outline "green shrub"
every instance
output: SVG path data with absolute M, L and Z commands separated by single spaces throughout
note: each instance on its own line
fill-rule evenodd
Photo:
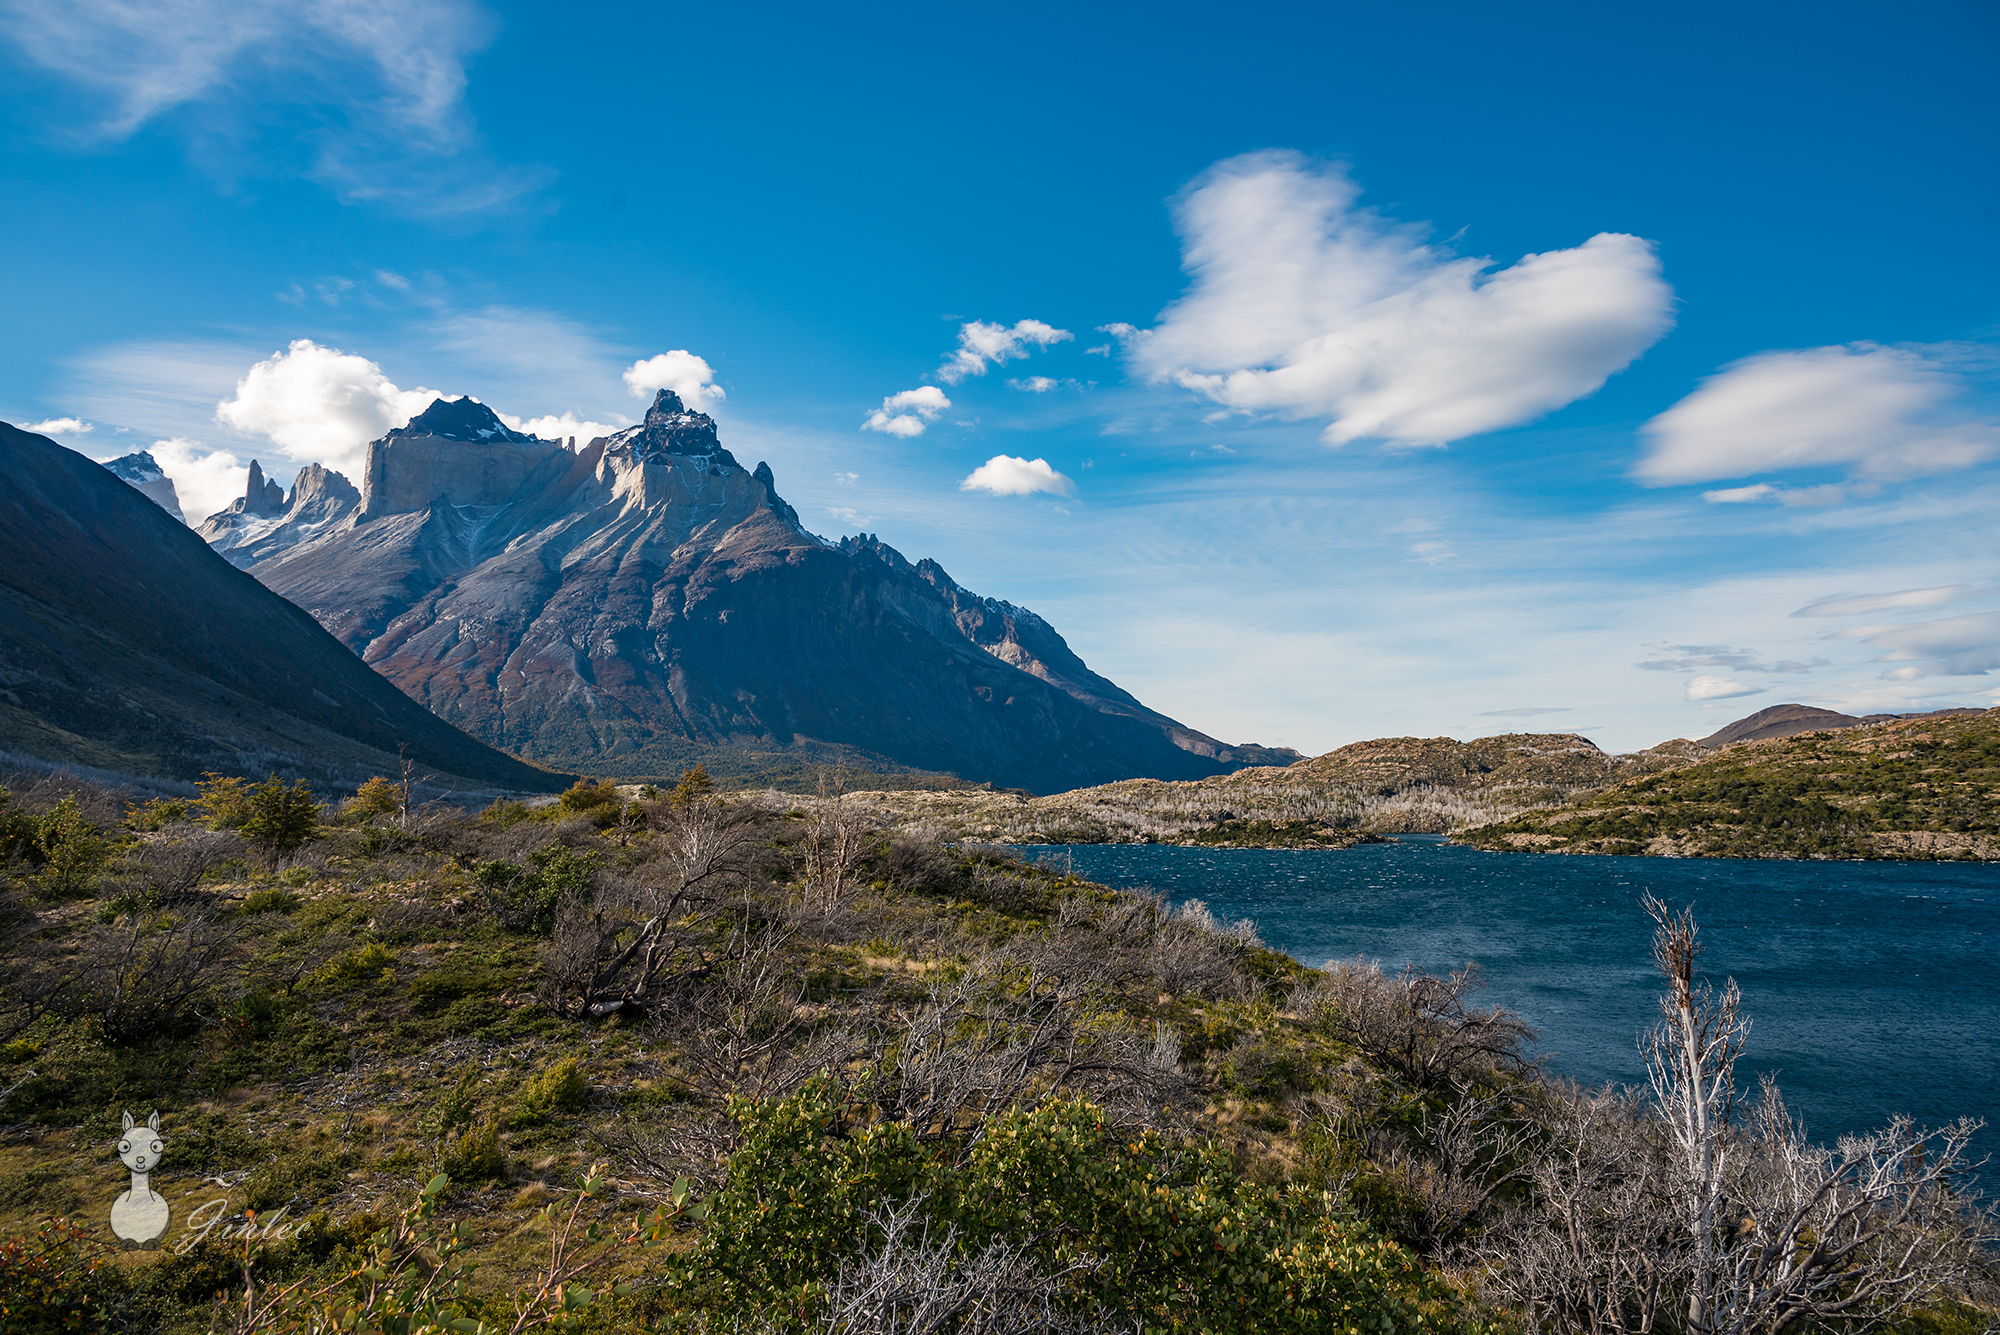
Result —
M 248 893 L 237 907 L 237 913 L 247 916 L 265 913 L 289 913 L 300 904 L 299 896 L 288 890 L 276 888 L 262 888 Z
M 93 824 L 83 816 L 74 799 L 66 796 L 57 806 L 34 822 L 33 846 L 41 867 L 33 881 L 43 896 L 61 901 L 93 894 L 103 868 L 110 856 L 110 847 Z
M 324 985 L 342 986 L 370 980 L 392 978 L 396 957 L 379 944 L 371 942 L 351 950 L 331 960 L 314 973 L 314 981 Z
M 288 786 L 273 773 L 265 782 L 250 789 L 247 796 L 247 813 L 239 828 L 244 837 L 263 849 L 274 869 L 279 860 L 311 841 L 317 833 L 321 809 L 310 785 L 302 779 Z
M 507 1161 L 499 1143 L 499 1127 L 496 1120 L 488 1118 L 478 1121 L 463 1130 L 441 1137 L 436 1158 L 437 1171 L 458 1184 L 504 1179 L 507 1174 Z
M 359 787 L 355 795 L 341 805 L 340 814 L 343 820 L 364 823 L 377 816 L 395 813 L 401 810 L 403 803 L 403 793 L 397 785 L 380 775 L 372 777 Z
M 579 1059 L 573 1056 L 566 1056 L 550 1064 L 528 1082 L 515 1102 L 512 1121 L 517 1125 L 533 1125 L 558 1115 L 579 1112 L 586 1108 L 588 1088 Z
M 1455 1327 L 1455 1313 L 1412 1255 L 1337 1212 L 1331 1195 L 1243 1183 L 1218 1148 L 1181 1156 L 1150 1133 L 1127 1139 L 1087 1102 L 1064 1100 L 994 1118 L 974 1144 L 943 1148 L 919 1142 L 905 1126 L 869 1120 L 837 1100 L 829 1082 L 817 1081 L 782 1102 L 732 1104 L 742 1135 L 699 1244 L 669 1285 L 695 1306 L 756 1315 L 782 1329 L 801 1329 L 838 1266 L 880 1239 L 879 1212 L 920 1200 L 935 1238 L 950 1230 L 963 1257 L 1002 1237 L 1025 1249 L 1045 1275 L 1062 1275 L 1062 1300 L 1079 1313 L 1099 1307 L 1158 1331 L 1342 1333 Z
M 157 798 L 129 807 L 124 822 L 130 829 L 146 832 L 155 832 L 168 826 L 183 823 L 193 818 L 193 802 L 182 798 Z

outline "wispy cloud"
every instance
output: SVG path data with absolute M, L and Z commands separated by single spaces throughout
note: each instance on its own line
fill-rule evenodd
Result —
M 1889 626 L 1869 626 L 1838 632 L 1838 638 L 1855 638 L 1886 650 L 1881 661 L 1906 664 L 1884 673 L 1886 679 L 1902 681 L 1941 676 L 1982 675 L 2000 668 L 2000 612 L 1983 612 L 1945 619 Z
M 1896 591 L 1882 594 L 1838 595 L 1817 600 L 1793 612 L 1792 617 L 1835 617 L 1866 614 L 1905 608 L 1940 606 L 1991 590 L 1995 587 L 1958 584 Z
M 1751 686 L 1726 677 L 1711 675 L 1701 675 L 1695 677 L 1686 684 L 1684 698 L 1691 702 L 1699 702 L 1732 698 L 1763 693 L 1765 688 Z
M 1368 437 L 1402 445 L 1433 445 L 1525 422 L 1595 391 L 1665 333 L 1672 323 L 1671 297 L 1650 241 L 1604 232 L 1573 248 L 1531 255 L 1494 274 L 1490 260 L 1458 257 L 1357 206 L 1359 189 L 1341 168 L 1288 152 L 1261 152 L 1223 161 L 1194 183 L 1178 202 L 1177 221 L 1192 285 L 1151 330 L 1108 324 L 1138 368 L 1155 380 L 1172 380 L 1231 409 L 1328 420 L 1323 439 L 1336 445 Z
M 1027 357 L 1032 350 L 1074 339 L 1072 333 L 1033 319 L 1022 319 L 1010 327 L 1001 324 L 972 321 L 961 326 L 957 347 L 935 374 L 947 384 L 958 384 L 969 376 L 983 376 L 989 366 Z
M 74 417 L 63 417 L 37 422 L 21 424 L 21 430 L 52 436 L 75 436 L 87 434 L 94 430 L 94 424 Z
M 1480 712 L 1476 717 L 1529 717 L 1545 715 L 1560 712 L 1573 712 L 1572 707 L 1520 707 Z
M 85 91 L 70 127 L 85 139 L 117 140 L 183 107 L 209 108 L 202 133 L 242 142 L 268 126 L 274 106 L 307 108 L 311 119 L 283 139 L 312 146 L 306 172 L 350 199 L 380 199 L 431 212 L 469 212 L 493 207 L 547 183 L 546 169 L 501 167 L 483 154 L 464 102 L 468 60 L 490 40 L 496 28 L 488 12 L 467 0 L 319 0 L 307 5 L 273 5 L 250 0 L 0 0 L 0 34 L 36 64 Z
M 1802 674 L 1830 665 L 1830 661 L 1820 657 L 1809 661 L 1782 660 L 1768 665 L 1761 661 L 1761 656 L 1753 650 L 1736 649 L 1726 645 L 1660 644 L 1648 647 L 1674 656 L 1645 661 L 1634 665 L 1642 670 L 1676 672 L 1718 667 L 1734 671 L 1758 673 Z
M 1857 344 L 1763 353 L 1732 364 L 1644 427 L 1649 450 L 1635 472 L 1642 483 L 1666 485 L 1719 480 L 1793 469 L 1839 467 L 1860 479 L 1894 480 L 1963 469 L 2000 455 L 2000 421 L 1969 403 L 1968 349 L 1948 346 L 1898 347 Z M 1763 483 L 1705 493 L 1706 500 L 1728 503 L 1772 499 L 1796 503 L 1800 495 Z M 1817 489 L 1820 496 L 1838 501 L 1840 493 Z

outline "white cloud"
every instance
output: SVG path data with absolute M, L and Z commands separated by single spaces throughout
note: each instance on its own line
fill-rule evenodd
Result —
M 142 5 L 123 0 L 0 0 L 0 31 L 34 62 L 89 92 L 93 137 L 119 139 L 179 106 L 200 102 L 228 104 L 244 122 L 268 128 L 276 106 L 304 107 L 312 126 L 286 140 L 313 146 L 309 174 L 351 198 L 392 199 L 432 211 L 465 212 L 491 207 L 548 180 L 547 172 L 497 169 L 479 160 L 464 100 L 467 63 L 495 31 L 487 11 L 468 0 L 319 0 L 305 5 L 271 5 L 249 0 L 160 0 Z
M 203 519 L 226 508 L 246 493 L 248 467 L 233 454 L 223 450 L 211 450 L 198 442 L 178 437 L 154 441 L 148 450 L 173 484 L 181 509 L 191 526 L 200 524 Z
M 628 423 L 608 424 L 579 418 L 572 412 L 528 418 L 518 417 L 496 410 L 496 414 L 506 425 L 515 430 L 549 439 L 564 441 L 574 438 L 580 449 L 591 441 L 623 429 Z
M 1838 638 L 1855 638 L 1888 650 L 1879 661 L 1908 663 L 1883 675 L 1890 680 L 1905 681 L 1937 676 L 1976 675 L 2000 669 L 2000 612 L 1984 612 L 1935 621 L 1889 626 L 1867 626 L 1836 633 Z
M 951 407 L 950 400 L 936 386 L 923 386 L 884 397 L 881 408 L 872 412 L 861 428 L 905 438 L 912 438 L 923 434 L 928 424 L 935 420 L 940 413 Z
M 1685 699 L 1692 702 L 1724 699 L 1763 693 L 1764 688 L 1753 687 L 1728 678 L 1710 675 L 1695 676 L 1686 684 Z
M 22 424 L 21 430 L 50 436 L 87 434 L 95 428 L 92 423 L 73 417 L 63 417 L 39 422 Z
M 1943 605 L 1985 591 L 1979 586 L 1959 584 L 1897 591 L 1883 594 L 1857 595 L 1839 595 L 1814 601 L 1792 613 L 1792 617 L 1826 617 L 1858 615 L 1909 607 L 1927 607 Z
M 1481 712 L 1477 717 L 1530 717 L 1562 712 L 1573 712 L 1572 707 L 1522 707 Z
M 725 390 L 713 383 L 713 371 L 704 359 L 686 350 L 674 350 L 633 363 L 621 376 L 633 397 L 650 398 L 661 388 L 672 390 L 690 411 L 700 411 L 704 400 L 721 401 L 726 398 Z
M 1955 349 L 1856 344 L 1764 353 L 1733 363 L 1644 427 L 1650 446 L 1635 475 L 1648 484 L 1667 485 L 1733 478 L 1776 470 L 1839 466 L 1862 478 L 1898 479 L 1963 469 L 2000 454 L 2000 424 L 1959 402 L 1968 386 L 1953 363 L 1961 359 Z M 1763 499 L 1778 492 L 1747 487 L 1707 494 L 1711 500 Z
M 832 479 L 837 486 L 850 486 L 859 481 L 859 474 L 849 471 L 838 471 L 832 474 Z
M 1030 355 L 1030 346 L 1041 348 L 1073 339 L 1073 334 L 1034 319 L 1024 319 L 1009 327 L 1001 324 L 973 321 L 961 325 L 958 347 L 935 374 L 946 383 L 957 384 L 968 376 L 984 375 L 989 364 L 996 365 Z
M 266 436 L 289 455 L 321 462 L 358 483 L 367 442 L 407 422 L 441 395 L 425 388 L 403 390 L 387 379 L 379 366 L 368 359 L 301 339 L 252 367 L 237 383 L 235 395 L 215 406 L 216 419 L 241 431 Z
M 1742 487 L 1704 491 L 1701 496 L 1704 501 L 1714 504 L 1729 504 L 1754 503 L 1776 498 L 1780 493 L 1778 488 L 1765 482 Z
M 1058 388 L 1058 381 L 1044 376 L 1036 376 L 1023 379 L 1010 379 L 1005 382 L 1008 388 L 1019 391 L 1037 394 L 1047 393 Z
M 1458 554 L 1452 543 L 1440 540 L 1424 540 L 1410 545 L 1411 561 L 1433 566 L 1457 558 Z
M 1332 445 L 1371 437 L 1402 445 L 1433 445 L 1525 422 L 1593 392 L 1662 336 L 1672 323 L 1670 294 L 1651 243 L 1635 236 L 1602 232 L 1575 248 L 1530 255 L 1492 275 L 1490 260 L 1456 257 L 1357 207 L 1358 188 L 1339 167 L 1313 164 L 1294 152 L 1263 152 L 1226 160 L 1205 173 L 1180 199 L 1176 217 L 1192 285 L 1149 332 L 1111 324 L 1138 368 L 1155 380 L 1170 379 L 1232 409 L 1329 420 L 1323 438 Z
M 1109 357 L 1113 350 L 1113 344 L 1106 344 L 1094 346 L 1084 349 L 1085 355 L 1097 355 Z
M 1828 659 L 1818 658 L 1807 661 L 1783 660 L 1769 664 L 1763 663 L 1757 651 L 1733 648 L 1726 645 L 1677 644 L 1656 644 L 1647 646 L 1672 656 L 1641 662 L 1635 665 L 1640 670 L 1675 672 L 1717 667 L 1733 671 L 1761 673 L 1804 674 L 1831 665 Z
M 1055 470 L 1045 459 L 1029 460 L 1015 456 L 997 455 L 977 468 L 960 483 L 962 491 L 984 491 L 994 495 L 1029 495 L 1039 493 L 1072 496 L 1076 493 L 1073 481 Z

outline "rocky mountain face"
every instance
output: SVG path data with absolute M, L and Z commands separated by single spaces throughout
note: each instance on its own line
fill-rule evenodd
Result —
M 135 488 L 178 521 L 185 522 L 173 482 L 168 478 L 149 452 L 136 452 L 106 463 L 104 467 L 114 475 Z
M 246 494 L 223 511 L 209 517 L 195 530 L 212 548 L 240 569 L 329 532 L 358 509 L 362 495 L 344 476 L 315 463 L 300 471 L 288 498 L 280 487 L 264 478 L 257 461 L 251 461 Z
M 662 390 L 641 424 L 575 449 L 509 431 L 484 404 L 443 401 L 371 445 L 358 508 L 317 531 L 269 532 L 229 548 L 261 582 L 299 605 L 414 699 L 490 743 L 552 764 L 612 775 L 666 775 L 697 761 L 738 776 L 830 761 L 867 769 L 906 767 L 1047 792 L 1128 777 L 1195 778 L 1297 753 L 1227 745 L 1156 713 L 1086 667 L 1041 617 L 961 588 L 933 561 L 912 563 L 872 537 L 831 543 L 804 530 L 764 463 L 748 471 L 720 443 L 714 421 Z
M 46 438 L 0 425 L 0 750 L 160 778 L 192 779 L 210 770 L 257 775 L 276 770 L 342 786 L 395 771 L 399 743 L 429 773 L 463 788 L 548 791 L 567 779 L 501 754 L 434 717 L 367 667 L 307 615 L 222 559 L 183 524 L 104 468 Z

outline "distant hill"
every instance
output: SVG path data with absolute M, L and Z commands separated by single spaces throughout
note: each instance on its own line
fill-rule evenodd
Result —
M 1624 780 L 1691 763 L 1704 754 L 1697 744 L 1678 740 L 1636 755 L 1610 756 L 1575 734 L 1512 734 L 1462 742 L 1449 738 L 1388 738 L 1357 743 L 1283 767 L 1254 767 L 1194 782 L 1131 780 L 1037 798 L 1006 792 L 865 793 L 856 799 L 884 824 L 928 827 L 956 838 L 1001 843 L 1155 843 L 1274 847 L 1343 847 L 1382 833 L 1447 831 L 1596 793 Z
M 1600 794 L 1459 833 L 1461 842 L 1493 850 L 1692 856 L 1955 859 L 2000 860 L 2000 710 L 1954 711 L 1737 743 L 1683 768 L 1633 779 Z
M 201 532 L 268 587 L 307 610 L 356 654 L 436 714 L 493 744 L 552 765 L 629 778 L 668 776 L 699 761 L 720 778 L 795 783 L 822 765 L 869 771 L 923 771 L 1047 792 L 1135 776 L 1186 780 L 1299 757 L 1286 749 L 1228 745 L 1158 713 L 1086 666 L 1051 625 L 1030 610 L 966 591 L 932 560 L 913 562 L 866 534 L 832 542 L 806 531 L 765 464 L 745 469 L 720 442 L 714 420 L 662 390 L 642 423 L 574 449 L 511 430 L 483 403 L 444 399 L 371 445 L 358 491 L 336 474 L 305 472 L 289 499 L 256 480 L 238 505 L 206 521 Z
M 428 771 L 465 786 L 547 792 L 567 779 L 496 751 L 433 716 L 367 667 L 307 615 L 219 557 L 152 499 L 103 467 L 45 438 L 0 424 L 0 750 L 151 777 L 189 779 L 209 770 L 256 774 L 276 770 L 341 785 L 393 769 L 399 742 Z
M 1829 710 L 1796 704 L 1783 704 L 1767 708 L 1729 724 L 1701 740 L 1701 746 L 1714 749 L 1737 742 L 1777 739 L 1811 731 L 1847 728 L 1867 724 L 1944 715 L 1980 713 L 1975 709 L 1947 709 L 1928 714 L 1873 714 L 1865 716 L 1852 716 Z

